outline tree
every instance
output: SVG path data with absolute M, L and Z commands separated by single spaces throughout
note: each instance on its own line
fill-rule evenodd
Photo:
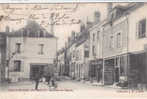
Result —
M 12 60 L 13 58 L 17 53 L 18 52 L 13 52 L 12 55 L 9 55 L 8 58 L 7 62 L 6 60 L 8 70 L 7 74 L 8 72 L 7 77 L 9 77 L 5 79 L 9 82 L 10 82 L 9 73 L 10 71 L 9 70 L 11 58 Z

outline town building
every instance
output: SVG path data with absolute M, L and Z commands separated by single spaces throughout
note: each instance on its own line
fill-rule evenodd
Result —
M 132 83 L 144 83 L 146 82 L 145 78 L 146 74 L 146 46 L 146 20 L 147 14 L 141 12 L 146 10 L 146 4 L 142 3 L 130 3 L 126 6 L 117 6 L 113 8 L 108 7 L 111 8 L 109 14 L 107 21 L 103 26 L 103 50 L 104 70 L 104 84 L 110 84 L 119 83 L 123 81 L 128 82 L 129 86 Z M 140 13 L 139 15 L 137 14 Z
M 110 9 L 109 15 L 107 21 L 103 26 L 104 27 L 103 32 L 103 51 L 104 69 L 104 84 L 113 84 L 115 82 L 119 82 L 119 80 L 121 76 L 125 76 L 126 78 L 127 72 L 127 54 L 126 54 L 128 50 L 127 49 L 127 44 L 128 44 L 127 40 L 127 36 L 128 32 L 127 33 L 128 27 L 128 22 L 126 16 L 123 16 L 124 13 L 127 8 L 122 6 L 117 6 L 114 8 L 109 7 Z
M 89 57 L 89 33 L 86 29 L 80 33 L 78 37 L 77 35 L 75 50 L 75 75 L 76 79 L 81 80 L 90 78 L 89 77 L 89 59 L 88 61 Z
M 106 21 L 105 19 L 103 20 L 101 20 L 101 15 L 99 11 L 96 11 L 94 14 L 94 21 L 91 27 L 88 29 L 90 37 L 89 40 L 90 40 L 89 44 L 90 42 L 89 47 L 90 47 L 89 50 L 89 77 L 91 82 L 97 82 L 102 83 L 103 81 L 103 48 L 102 50 L 103 46 L 103 25 L 104 25 Z
M 134 79 L 130 79 L 134 82 L 138 84 L 140 84 L 147 88 L 147 78 L 146 80 L 147 72 L 147 64 L 146 60 L 147 54 L 146 55 L 147 49 L 146 51 L 147 39 L 147 21 L 147 11 L 146 13 L 147 8 L 147 4 L 145 3 L 133 3 L 129 5 L 130 7 L 127 12 L 128 14 L 126 16 L 128 19 L 128 52 L 129 70 L 128 75 L 134 75 L 129 77 Z M 131 84 L 131 81 L 130 82 Z
M 65 49 L 64 48 L 60 50 L 60 52 L 59 50 L 57 54 L 58 60 L 58 67 L 57 65 L 58 71 L 58 75 L 60 76 L 64 76 L 65 74 Z
M 68 38 L 68 42 L 67 53 L 67 57 L 66 58 L 68 59 L 65 59 L 69 62 L 67 62 L 69 66 L 69 76 L 74 79 L 75 77 L 75 63 L 76 59 L 75 61 L 76 55 L 76 48 L 75 50 L 76 46 L 76 33 L 73 31 L 71 35 L 72 36 Z
M 3 34 L 1 31 L 0 36 L 0 83 L 5 81 L 6 80 L 5 77 L 5 73 L 6 59 L 6 33 L 3 32 Z
M 43 28 L 35 22 L 33 21 L 29 21 L 27 25 L 25 27 L 18 30 L 17 31 L 8 33 L 7 40 L 7 46 L 6 50 L 7 54 L 8 74 L 6 74 L 11 81 L 16 81 L 26 79 L 34 79 L 36 74 L 36 73 L 40 73 L 40 75 L 44 75 L 43 74 L 48 72 L 53 73 L 54 71 L 54 59 L 56 58 L 57 46 L 57 38 L 51 34 L 49 33 Z
M 103 76 L 102 78 L 103 72 L 103 53 L 102 55 L 103 51 L 102 49 L 103 45 L 102 43 L 103 39 L 103 25 L 105 22 L 105 20 L 101 21 L 100 21 L 95 24 L 89 29 L 90 35 L 90 55 L 89 62 L 90 60 L 89 69 L 89 74 L 91 81 L 95 80 L 97 82 L 102 82 Z
M 145 77 L 147 76 L 147 64 L 146 60 L 147 54 L 146 27 L 147 29 L 146 23 L 147 13 L 145 12 L 147 9 L 146 3 L 130 3 L 124 6 L 118 5 L 114 7 L 112 3 L 108 3 L 108 9 L 107 18 L 104 20 L 100 20 L 100 13 L 98 12 L 95 13 L 94 21 L 93 23 L 89 22 L 87 22 L 87 26 L 83 25 L 80 26 L 81 30 L 78 34 L 73 32 L 71 37 L 69 37 L 68 41 L 68 45 L 65 49 L 66 53 L 65 58 L 66 63 L 65 63 L 68 68 L 68 72 L 70 77 L 78 79 L 83 79 L 87 78 L 91 80 L 96 80 L 97 82 L 101 82 L 105 85 L 109 85 L 122 83 L 123 81 L 127 86 L 131 83 L 142 84 L 146 86 L 147 81 Z
M 65 57 L 66 55 L 65 61 L 66 59 L 66 64 L 69 66 L 66 66 L 70 68 L 68 68 L 69 70 L 69 75 L 72 79 L 76 79 L 78 80 L 86 78 L 88 78 L 88 69 L 86 69 L 88 66 L 87 62 L 88 60 L 84 58 L 88 58 L 89 56 L 89 34 L 84 24 L 81 21 L 80 32 L 76 33 L 77 32 L 72 31 L 71 35 L 68 39 L 67 47 L 65 48 L 66 50 L 65 54 L 66 53 Z M 90 25 L 90 23 L 86 24 L 89 25 Z M 86 53 L 86 57 L 85 55 Z

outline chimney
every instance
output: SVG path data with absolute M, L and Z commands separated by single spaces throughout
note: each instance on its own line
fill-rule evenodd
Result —
M 112 2 L 109 2 L 107 8 L 107 17 L 108 19 L 112 10 L 112 6 L 113 6 Z
M 54 13 L 51 13 L 50 17 L 51 25 L 50 31 L 54 36 L 54 22 L 53 21 Z
M 87 29 L 90 28 L 92 26 L 92 22 L 89 21 L 88 16 L 87 17 L 86 27 Z
M 100 22 L 100 12 L 99 11 L 95 11 L 94 16 L 94 23 L 96 23 Z

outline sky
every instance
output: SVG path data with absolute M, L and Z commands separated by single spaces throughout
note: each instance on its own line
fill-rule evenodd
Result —
M 50 19 L 51 13 L 55 13 L 53 19 L 54 17 L 54 21 L 60 19 L 54 26 L 54 34 L 58 39 L 58 49 L 60 49 L 65 46 L 65 41 L 66 43 L 68 38 L 71 34 L 71 31 L 74 31 L 79 32 L 80 30 L 80 25 L 79 20 L 83 21 L 82 22 L 82 23 L 86 23 L 88 19 L 88 21 L 94 21 L 94 13 L 95 11 L 99 11 L 101 14 L 101 20 L 103 20 L 106 18 L 107 14 L 107 7 L 108 3 L 68 3 L 64 4 L 0 4 L 0 12 L 2 16 L 6 16 L 5 17 L 4 19 L 0 21 L 1 22 L 0 27 L 0 31 L 5 31 L 5 27 L 8 26 L 10 27 L 10 31 L 14 31 L 20 28 L 25 26 L 27 22 L 27 20 L 34 20 L 48 31 L 50 32 L 51 30 L 50 31 L 51 24 L 50 26 L 51 21 Z M 114 6 L 118 4 L 122 5 L 126 5 L 126 3 L 116 3 L 112 5 Z M 74 19 L 74 23 L 70 21 Z

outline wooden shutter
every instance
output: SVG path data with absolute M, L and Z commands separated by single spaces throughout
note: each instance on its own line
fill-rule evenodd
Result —
M 136 38 L 139 38 L 139 28 L 138 30 L 139 26 L 139 23 L 137 21 L 136 26 Z

